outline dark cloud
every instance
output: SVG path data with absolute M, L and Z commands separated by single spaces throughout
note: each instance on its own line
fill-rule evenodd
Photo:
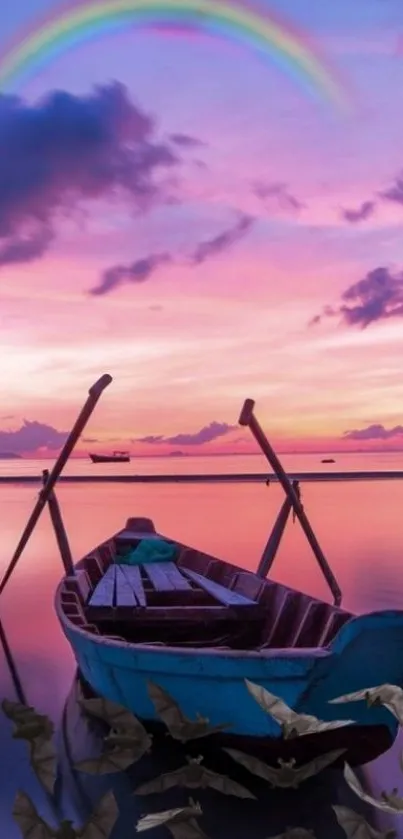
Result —
M 373 424 L 365 428 L 346 432 L 343 434 L 343 438 L 357 441 L 370 440 L 387 440 L 395 437 L 399 437 L 403 436 L 403 426 L 400 425 L 390 429 L 386 429 L 382 424 Z
M 197 138 L 186 134 L 180 133 L 175 133 L 170 135 L 169 136 L 169 140 L 176 145 L 183 148 L 196 148 L 205 147 L 206 143 Z
M 252 227 L 255 221 L 253 217 L 246 215 L 241 215 L 237 222 L 222 233 L 211 239 L 200 243 L 195 249 L 190 258 L 193 264 L 200 264 L 204 262 L 208 259 L 226 250 L 246 235 Z
M 132 209 L 146 209 L 163 196 L 154 176 L 161 168 L 172 167 L 180 161 L 169 145 L 155 141 L 155 121 L 130 101 L 125 87 L 117 82 L 95 88 L 89 95 L 80 97 L 63 91 L 54 91 L 32 106 L 18 97 L 0 94 L 0 264 L 33 260 L 43 255 L 52 239 L 55 221 L 63 213 L 71 213 L 82 200 L 110 197 L 126 197 Z
M 190 445 L 201 445 L 212 441 L 227 434 L 237 427 L 223 423 L 212 421 L 209 425 L 202 428 L 197 432 L 193 433 L 180 433 L 171 437 L 165 437 L 161 435 L 157 436 L 149 436 L 142 438 L 138 438 L 135 442 L 139 442 L 151 444 L 155 444 Z
M 386 267 L 379 267 L 367 273 L 364 279 L 349 287 L 341 296 L 342 304 L 334 308 L 329 306 L 325 307 L 322 313 L 313 318 L 310 325 L 319 323 L 323 318 L 338 316 L 350 326 L 359 326 L 365 328 L 372 323 L 393 317 L 403 317 L 403 272 L 393 275 Z
M 53 427 L 39 422 L 24 420 L 23 425 L 18 429 L 14 431 L 0 431 L 0 450 L 5 453 L 10 452 L 21 454 L 35 451 L 40 448 L 44 447 L 52 450 L 56 450 L 62 447 L 68 437 L 68 432 L 59 431 Z
M 366 220 L 372 216 L 375 211 L 376 205 L 374 201 L 364 201 L 360 206 L 360 207 L 354 210 L 352 209 L 346 209 L 342 211 L 342 217 L 348 222 L 353 224 L 362 221 Z
M 391 187 L 386 190 L 379 193 L 379 196 L 385 200 L 386 200 L 400 204 L 403 204 L 403 175 L 399 175 L 395 180 Z
M 265 203 L 270 199 L 275 198 L 283 209 L 297 212 L 304 208 L 305 205 L 288 190 L 288 186 L 284 183 L 276 183 L 256 182 L 252 187 L 255 195 Z
M 129 265 L 118 265 L 108 268 L 101 277 L 99 285 L 90 290 L 88 293 L 94 296 L 100 296 L 110 292 L 123 283 L 132 283 L 136 284 L 144 282 L 149 279 L 159 266 L 171 262 L 171 256 L 166 253 L 152 255 L 140 259 Z
M 100 279 L 99 284 L 89 291 L 90 296 L 99 296 L 107 294 L 114 290 L 123 283 L 130 283 L 137 284 L 147 281 L 161 265 L 172 263 L 181 260 L 168 253 L 152 254 L 129 265 L 115 265 L 105 270 Z M 225 231 L 212 239 L 199 243 L 187 259 L 191 265 L 197 265 L 202 263 L 229 248 L 245 235 L 255 222 L 253 218 L 245 215 L 240 217 L 236 223 Z

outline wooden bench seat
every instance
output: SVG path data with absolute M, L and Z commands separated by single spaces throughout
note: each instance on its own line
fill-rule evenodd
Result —
M 232 590 L 228 589 L 216 582 L 182 566 L 181 569 L 185 575 L 208 593 L 216 600 L 225 606 L 259 606 L 256 602 Z
M 141 576 L 140 568 L 136 566 L 123 565 L 118 566 L 121 573 L 120 579 L 127 581 L 129 584 L 136 600 L 136 605 L 144 607 L 146 606 L 146 596 Z M 119 589 L 117 589 L 117 597 L 119 601 L 120 592 Z M 122 581 L 122 593 L 124 590 L 124 585 Z M 117 601 L 117 605 L 125 605 L 121 604 Z
M 185 590 L 191 591 L 192 588 L 189 582 L 183 575 L 173 562 L 163 562 L 146 564 L 143 567 L 155 590 L 159 592 Z
M 116 564 L 111 564 L 102 578 L 97 584 L 89 600 L 88 605 L 90 607 L 98 607 L 113 608 L 115 603 L 116 571 Z

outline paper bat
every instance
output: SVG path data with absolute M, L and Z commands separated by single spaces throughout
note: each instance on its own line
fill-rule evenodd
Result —
M 35 709 L 18 702 L 12 702 L 6 699 L 2 703 L 2 708 L 7 717 L 15 723 L 13 734 L 14 739 L 22 739 L 27 741 L 29 749 L 31 767 L 46 790 L 52 795 L 57 774 L 57 755 L 52 740 L 54 729 L 53 723 L 47 716 L 38 714 Z
M 228 777 L 223 775 L 218 774 L 200 765 L 203 759 L 203 757 L 194 758 L 187 758 L 187 764 L 179 769 L 169 773 L 164 774 L 149 782 L 141 785 L 135 790 L 136 794 L 141 794 L 146 795 L 164 791 L 177 786 L 193 789 L 200 788 L 212 788 L 226 795 L 232 795 L 242 798 L 256 799 L 256 797 L 248 790 Z
M 46 790 L 52 795 L 57 775 L 57 757 L 56 750 L 52 741 L 46 740 L 35 740 L 30 743 L 30 760 L 31 766 L 38 779 Z
M 46 740 L 50 740 L 54 732 L 54 725 L 48 716 L 39 714 L 33 707 L 5 699 L 2 701 L 1 706 L 4 713 L 15 725 L 13 736 L 14 739 L 23 739 L 30 741 L 39 738 Z
M 71 821 L 63 820 L 56 829 L 49 826 L 38 813 L 31 799 L 23 792 L 18 792 L 13 807 L 13 816 L 19 827 L 24 839 L 108 839 L 118 816 L 118 807 L 113 794 L 110 790 L 98 803 L 92 815 L 81 829 L 74 828 Z
M 353 720 L 339 720 L 328 722 L 324 722 L 313 716 L 305 714 L 299 714 L 295 712 L 281 699 L 272 694 L 261 686 L 244 679 L 249 692 L 262 709 L 271 716 L 281 727 L 285 739 L 289 739 L 301 736 L 333 730 L 355 723 Z
M 190 800 L 189 806 L 184 808 L 179 808 L 148 815 L 139 821 L 136 828 L 137 832 L 141 832 L 164 825 L 170 832 L 175 839 L 208 839 L 196 821 L 196 817 L 202 815 L 202 811 L 200 805 Z
M 92 699 L 79 699 L 79 703 L 83 710 L 90 715 L 102 720 L 109 725 L 112 730 L 118 732 L 132 735 L 133 737 L 137 736 L 139 740 L 150 736 L 138 718 L 127 709 L 114 702 L 101 698 L 96 698 Z
M 374 807 L 385 812 L 392 814 L 401 813 L 403 810 L 403 798 L 399 796 L 397 788 L 393 789 L 391 793 L 381 792 L 381 799 L 374 798 L 364 791 L 359 780 L 347 762 L 344 767 L 344 776 L 347 783 L 357 796 Z
M 264 779 L 269 783 L 271 787 L 294 788 L 298 788 L 303 781 L 315 775 L 336 761 L 346 750 L 344 749 L 333 751 L 318 757 L 299 767 L 295 767 L 296 761 L 293 757 L 288 762 L 278 758 L 279 768 L 271 767 L 254 757 L 237 750 L 224 748 L 224 751 L 228 753 L 233 759 L 253 774 Z
M 272 838 L 275 839 L 315 839 L 315 834 L 311 829 L 298 828 L 288 828 L 285 833 L 279 836 Z
M 401 687 L 389 684 L 385 684 L 380 686 L 366 689 L 343 695 L 334 699 L 330 700 L 330 704 L 339 704 L 357 701 L 366 701 L 368 707 L 383 705 L 395 716 L 401 726 L 403 723 L 403 691 Z
M 337 820 L 340 826 L 344 831 L 348 839 L 395 839 L 396 835 L 396 830 L 388 830 L 385 832 L 381 832 L 373 828 L 361 815 L 346 807 L 338 805 L 333 805 L 333 809 L 336 815 Z
M 184 715 L 176 701 L 160 686 L 148 680 L 147 686 L 150 698 L 154 705 L 156 712 L 165 724 L 172 737 L 184 743 L 194 739 L 206 737 L 223 730 L 229 727 L 229 723 L 215 726 L 209 726 L 209 719 L 203 717 L 197 714 L 197 720 L 191 720 Z

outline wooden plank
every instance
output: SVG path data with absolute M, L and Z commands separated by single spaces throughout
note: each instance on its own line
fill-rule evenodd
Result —
M 151 563 L 149 564 L 144 564 L 143 567 L 155 590 L 160 592 L 169 591 L 175 591 L 175 585 L 168 576 L 166 571 L 163 566 L 168 563 Z
M 212 580 L 209 579 L 189 569 L 182 566 L 183 573 L 196 583 L 201 588 L 202 588 L 219 602 L 226 606 L 257 606 L 257 604 L 252 600 L 234 591 L 228 589 Z
M 176 590 L 188 590 L 193 591 L 192 587 L 189 582 L 184 576 L 178 568 L 175 563 L 172 562 L 162 563 L 159 565 L 163 565 L 169 578 L 174 584 Z
M 160 563 L 152 563 L 142 565 L 145 571 L 156 591 L 192 590 L 189 582 L 181 573 L 173 562 L 162 562 Z
M 140 606 L 146 606 L 146 597 L 141 577 L 140 568 L 137 566 L 131 566 L 122 564 L 119 567 L 126 577 L 133 591 L 137 601 Z
M 116 607 L 130 607 L 135 608 L 138 604 L 133 588 L 130 583 L 122 568 L 117 565 L 116 568 Z
M 111 608 L 114 606 L 116 571 L 116 565 L 111 565 L 97 585 L 89 601 L 89 606 L 93 607 L 104 607 Z

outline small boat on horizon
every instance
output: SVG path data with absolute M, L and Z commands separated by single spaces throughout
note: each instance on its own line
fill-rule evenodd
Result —
M 89 453 L 90 460 L 94 463 L 115 463 L 130 462 L 130 456 L 129 452 L 125 451 L 115 451 L 109 455 Z
M 321 460 L 321 463 L 326 464 L 335 463 L 335 459 L 331 458 L 325 458 Z

